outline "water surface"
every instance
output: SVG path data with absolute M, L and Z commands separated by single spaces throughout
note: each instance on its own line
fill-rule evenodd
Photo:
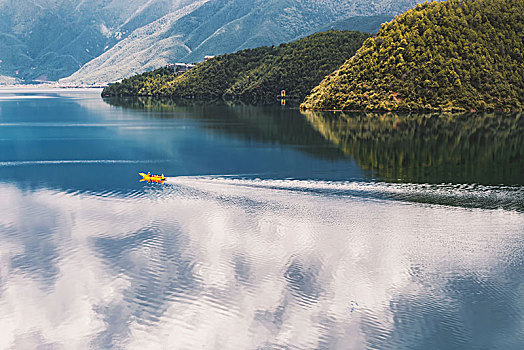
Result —
M 447 348 L 519 349 L 524 341 L 524 255 L 523 122 L 520 115 L 382 115 L 301 113 L 290 108 L 214 105 L 163 100 L 101 100 L 98 91 L 26 91 L 0 91 L 0 322 L 0 348 L 255 349 Z M 139 183 L 137 172 L 150 170 L 170 176 L 164 185 Z

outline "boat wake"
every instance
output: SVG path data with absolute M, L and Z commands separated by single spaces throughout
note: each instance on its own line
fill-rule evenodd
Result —
M 251 179 L 217 176 L 203 176 L 201 177 L 167 177 L 167 184 L 198 189 L 205 191 L 218 191 L 223 190 L 228 193 L 234 193 L 233 189 L 251 188 L 256 189 L 267 189 L 290 192 L 316 194 L 324 196 L 351 197 L 373 200 L 392 200 L 470 208 L 497 209 L 514 210 L 524 212 L 524 186 L 493 186 L 473 184 L 427 184 L 345 181 L 294 180 L 290 179 L 279 180 L 273 179 Z

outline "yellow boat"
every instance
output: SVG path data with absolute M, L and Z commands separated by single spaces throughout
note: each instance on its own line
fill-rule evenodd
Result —
M 161 175 L 152 174 L 148 172 L 147 174 L 145 173 L 140 173 L 138 174 L 142 176 L 142 179 L 139 181 L 145 181 L 152 182 L 163 183 L 167 179 L 163 174 Z

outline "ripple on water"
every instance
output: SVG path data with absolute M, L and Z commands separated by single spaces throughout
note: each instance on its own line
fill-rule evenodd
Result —
M 318 279 L 319 272 L 318 269 L 322 267 L 317 266 L 313 263 L 306 266 L 301 262 L 295 260 L 290 263 L 285 272 L 284 277 L 288 285 L 288 287 L 297 300 L 297 304 L 307 307 L 312 304 L 314 304 L 322 293 L 322 289 Z
M 155 186 L 127 194 L 108 191 L 95 194 L 85 192 L 65 193 L 43 189 L 26 192 L 0 184 L 11 204 L 1 203 L 0 259 L 2 291 L 0 295 L 1 319 L 15 325 L 14 318 L 23 311 L 29 328 L 45 336 L 48 343 L 71 345 L 74 339 L 50 335 L 57 325 L 85 330 L 79 336 L 94 339 L 95 348 L 177 348 L 217 348 L 232 344 L 238 348 L 377 348 L 436 347 L 452 348 L 487 345 L 491 348 L 514 348 L 522 334 L 522 268 L 524 219 L 520 211 L 472 209 L 439 205 L 423 205 L 384 198 L 359 197 L 356 192 L 370 189 L 363 184 L 315 182 L 177 178 L 172 186 Z M 18 281 L 35 285 L 30 291 L 44 290 L 43 294 L 28 295 L 22 304 L 7 296 L 22 290 Z M 378 185 L 380 192 L 402 192 L 402 186 Z M 10 339 L 27 333 L 26 327 L 4 333 Z M 88 320 L 83 326 L 76 320 Z

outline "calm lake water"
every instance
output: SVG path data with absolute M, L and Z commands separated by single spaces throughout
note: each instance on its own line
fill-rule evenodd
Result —
M 207 104 L 148 99 L 102 100 L 98 90 L 3 90 L 0 94 L 0 349 L 522 349 L 524 342 L 524 120 L 521 114 L 423 115 L 306 113 L 290 108 Z M 163 172 L 169 179 L 164 185 L 139 182 L 138 171 Z

